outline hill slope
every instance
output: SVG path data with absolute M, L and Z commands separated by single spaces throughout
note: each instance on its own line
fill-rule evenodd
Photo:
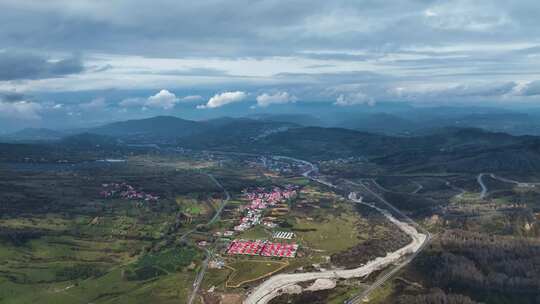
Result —
M 200 131 L 204 128 L 204 124 L 194 121 L 186 120 L 171 116 L 158 116 L 152 118 L 119 122 L 109 124 L 88 130 L 88 133 L 93 133 L 103 135 L 133 139 L 137 139 L 141 140 L 148 139 L 167 139 L 180 137 L 190 135 Z

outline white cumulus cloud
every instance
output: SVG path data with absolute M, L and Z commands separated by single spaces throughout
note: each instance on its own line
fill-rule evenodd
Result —
M 14 119 L 35 120 L 42 119 L 39 113 L 42 107 L 39 103 L 24 101 L 10 102 L 6 102 L 0 101 L 0 117 L 9 118 Z
M 540 80 L 535 80 L 537 81 L 528 82 L 530 83 L 525 84 L 521 91 L 522 95 L 529 96 L 535 96 L 540 95 Z
M 175 95 L 167 90 L 162 90 L 154 95 L 147 98 L 141 97 L 135 97 L 127 98 L 119 102 L 119 106 L 126 108 L 137 107 L 141 107 L 145 109 L 152 108 L 161 108 L 166 110 L 174 107 L 177 103 L 181 102 L 192 102 L 199 101 L 203 99 L 203 97 L 198 95 L 191 95 L 180 98 Z
M 247 93 L 240 91 L 235 91 L 233 92 L 225 92 L 218 94 L 214 95 L 213 97 L 209 99 L 207 103 L 203 105 L 198 105 L 197 108 L 202 109 L 212 108 L 216 108 L 229 104 L 239 102 L 243 100 L 247 97 Z
M 357 93 L 341 94 L 339 95 L 334 104 L 334 105 L 341 106 L 363 105 L 363 104 L 371 106 L 375 105 L 375 100 L 372 98 L 361 92 L 355 92 Z
M 151 107 L 167 109 L 172 109 L 180 99 L 173 93 L 169 92 L 168 90 L 162 89 L 161 91 L 154 95 L 149 97 L 144 106 Z
M 264 93 L 261 95 L 257 96 L 256 100 L 259 107 L 266 107 L 273 104 L 284 104 L 297 101 L 297 98 L 295 96 L 291 95 L 287 92 L 277 92 L 279 93 L 271 94 Z

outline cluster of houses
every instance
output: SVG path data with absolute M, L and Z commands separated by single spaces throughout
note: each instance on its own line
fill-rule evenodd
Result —
M 293 198 L 297 193 L 298 188 L 293 185 L 288 185 L 283 188 L 275 187 L 269 191 L 264 188 L 260 188 L 250 191 L 244 190 L 244 195 L 250 202 L 246 208 L 247 212 L 240 220 L 240 223 L 234 227 L 234 231 L 244 231 L 256 225 L 261 224 L 262 220 L 263 211 L 270 207 L 276 206 L 278 204 Z M 275 225 L 269 221 L 265 221 L 263 224 L 268 227 L 275 227 Z
M 298 249 L 298 245 L 294 243 L 289 244 L 285 243 L 276 243 L 263 240 L 249 241 L 251 240 L 233 240 L 229 245 L 227 252 L 230 255 L 247 255 L 254 256 L 277 257 L 285 257 L 290 258 L 295 257 Z
M 136 200 L 150 202 L 155 202 L 159 200 L 159 197 L 151 194 L 145 193 L 146 192 L 136 190 L 134 187 L 126 183 L 111 183 L 107 184 L 102 184 L 102 190 L 99 195 L 104 198 L 119 198 L 131 200 Z
M 264 168 L 265 168 L 271 171 L 284 174 L 289 174 L 293 172 L 293 167 L 291 163 L 285 162 L 262 156 L 258 160 L 260 165 L 261 163 Z

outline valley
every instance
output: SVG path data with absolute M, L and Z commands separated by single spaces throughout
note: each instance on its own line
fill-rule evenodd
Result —
M 149 301 L 179 303 L 362 303 L 411 303 L 433 297 L 444 298 L 451 303 L 483 302 L 494 297 L 518 301 L 512 290 L 535 290 L 538 216 L 536 163 L 500 163 L 493 156 L 535 140 L 475 131 L 456 131 L 452 140 L 429 137 L 398 139 L 346 130 L 328 130 L 341 137 L 313 137 L 311 128 L 298 128 L 258 137 L 248 137 L 237 128 L 243 121 L 234 121 L 237 134 L 227 134 L 232 140 L 222 145 L 185 141 L 181 147 L 172 144 L 132 142 L 127 145 L 110 136 L 78 135 L 56 142 L 33 144 L 8 144 L 10 148 L 3 151 L 1 239 L 4 262 L 0 266 L 0 299 L 9 303 L 25 303 L 39 299 L 45 302 L 66 303 L 85 301 L 96 303 L 135 303 Z M 471 161 L 469 151 L 475 151 L 475 163 L 485 150 L 485 170 L 460 169 L 462 163 Z M 489 262 L 493 255 L 501 259 L 515 259 L 515 267 L 528 267 L 528 272 L 517 272 Z M 519 303 L 535 303 L 535 292 L 519 294 Z M 421 167 L 410 153 L 416 149 L 419 155 L 430 155 Z M 335 139 L 343 147 L 329 152 L 325 147 Z M 461 248 L 476 248 L 487 255 L 479 256 Z M 290 132 L 298 133 L 300 145 L 290 138 Z M 452 162 L 439 165 L 449 158 L 446 149 L 452 149 Z M 312 145 L 308 152 L 304 146 L 308 138 Z M 471 294 L 469 287 L 484 292 Z M 427 140 L 435 140 L 434 144 L 424 147 Z M 467 276 L 473 268 L 475 277 Z M 396 166 L 391 159 L 400 159 Z
M 165 0 L 0 0 L 0 271 L 0 304 L 540 304 L 540 35 L 539 0 L 460 0 L 334 1 L 218 0 L 178 1 Z

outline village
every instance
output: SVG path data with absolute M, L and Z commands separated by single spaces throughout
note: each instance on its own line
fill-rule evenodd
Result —
M 242 191 L 242 195 L 249 203 L 245 206 L 240 207 L 240 212 L 244 215 L 238 220 L 238 224 L 233 227 L 234 231 L 224 231 L 223 236 L 230 236 L 250 229 L 258 225 L 262 225 L 266 228 L 273 229 L 277 227 L 276 220 L 279 216 L 285 214 L 288 210 L 288 202 L 293 199 L 298 195 L 298 187 L 293 185 L 287 185 L 281 188 L 279 187 L 274 187 L 268 190 L 260 187 L 255 189 Z M 229 244 L 226 251 L 227 255 L 249 255 L 254 256 L 258 255 L 266 257 L 285 257 L 290 258 L 295 257 L 299 244 L 282 242 L 279 241 L 273 242 L 261 239 L 255 240 L 233 239 Z M 273 231 L 272 237 L 276 240 L 292 240 L 295 233 L 283 231 Z
M 289 209 L 289 202 L 298 196 L 299 187 L 294 185 L 285 185 L 281 187 L 276 186 L 269 188 L 259 187 L 252 189 L 244 189 L 241 194 L 242 200 L 246 203 L 234 208 L 234 216 L 231 220 L 236 223 L 228 230 L 219 230 L 213 232 L 213 236 L 219 238 L 223 241 L 221 248 L 223 254 L 232 257 L 250 256 L 255 257 L 292 258 L 296 257 L 299 246 L 294 240 L 296 236 L 293 232 L 278 230 L 278 222 L 282 216 L 288 213 Z M 270 237 L 250 239 L 244 237 L 241 235 L 259 227 L 267 231 Z M 217 253 L 209 263 L 209 268 L 215 268 L 219 269 L 223 268 L 226 264 L 221 254 Z M 201 247 L 209 247 L 209 242 L 204 240 L 197 243 Z
M 106 183 L 102 184 L 102 190 L 99 195 L 103 198 L 119 198 L 123 199 L 140 201 L 151 202 L 157 202 L 159 199 L 159 197 L 155 195 L 143 192 L 144 191 L 137 190 L 132 186 L 124 182 L 125 183 Z

